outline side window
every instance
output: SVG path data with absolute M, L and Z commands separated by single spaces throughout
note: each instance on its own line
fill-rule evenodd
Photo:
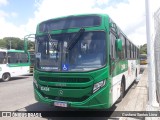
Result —
M 20 63 L 27 63 L 28 61 L 28 55 L 25 53 L 20 53 L 19 55 Z
M 125 59 L 125 37 L 121 34 L 120 33 L 120 38 L 122 41 L 122 51 L 118 53 L 120 59 Z
M 6 64 L 6 52 L 0 52 L 0 64 Z
M 132 45 L 130 41 L 130 57 L 132 60 Z
M 135 47 L 135 57 L 137 60 L 137 47 Z
M 134 45 L 132 43 L 132 51 L 133 57 L 131 58 L 134 58 Z
M 110 52 L 112 58 L 116 59 L 116 49 L 115 45 L 116 37 L 113 32 L 110 32 L 110 50 L 111 54 Z
M 13 52 L 9 52 L 8 55 L 8 63 L 12 64 L 17 63 L 19 63 L 19 57 L 18 53 Z
M 131 44 L 131 57 L 133 60 L 134 56 L 134 47 L 132 43 Z
M 135 46 L 135 57 L 137 60 L 137 48 Z
M 136 47 L 134 45 L 134 58 L 136 58 Z
M 137 58 L 139 58 L 139 49 L 137 49 Z
M 127 39 L 127 58 L 130 59 L 130 43 Z
M 130 42 L 130 57 L 132 60 L 132 44 Z
M 127 48 L 128 50 L 127 45 L 127 39 L 125 39 L 125 58 L 127 59 L 128 58 L 127 55 Z

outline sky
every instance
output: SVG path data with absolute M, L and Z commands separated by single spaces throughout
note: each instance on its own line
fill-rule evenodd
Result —
M 137 45 L 142 45 L 146 43 L 146 29 L 145 24 L 146 26 L 145 19 L 145 0 L 0 0 L 0 39 L 4 38 L 5 37 L 15 37 L 24 38 L 25 35 L 30 34 L 34 34 L 36 30 L 36 25 L 44 20 L 45 20 L 62 16 L 70 15 L 74 14 L 93 13 L 103 13 L 108 14 L 121 29 L 128 37 L 131 41 Z

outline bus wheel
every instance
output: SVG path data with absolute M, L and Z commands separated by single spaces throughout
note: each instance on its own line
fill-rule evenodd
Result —
M 11 76 L 10 75 L 9 73 L 4 73 L 2 76 L 2 81 L 5 82 L 9 80 Z
M 122 81 L 120 91 L 120 96 L 117 101 L 117 102 L 121 102 L 124 96 L 125 89 L 124 84 Z

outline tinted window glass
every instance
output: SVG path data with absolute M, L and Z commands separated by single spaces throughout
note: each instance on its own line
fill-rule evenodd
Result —
M 106 36 L 105 32 L 101 31 L 89 31 L 91 32 L 87 32 L 81 33 L 81 36 L 76 39 L 72 39 L 76 36 L 77 33 L 68 33 L 64 35 L 65 34 L 55 34 L 51 35 L 52 40 L 47 37 L 49 36 L 41 36 L 37 37 L 36 44 L 36 50 L 35 54 L 36 60 L 35 64 L 36 68 L 37 68 L 44 71 L 88 71 L 98 69 L 102 67 L 106 64 Z M 72 45 L 73 41 L 77 41 L 76 44 Z
M 39 31 L 41 32 L 45 32 L 53 30 L 63 29 L 74 28 L 79 28 L 83 27 L 96 26 L 100 25 L 101 19 L 99 16 L 75 16 L 77 17 L 73 16 L 72 17 L 62 18 L 56 20 L 52 20 L 45 22 L 41 23 L 39 27 Z
M 4 52 L 0 52 L 0 64 L 5 64 L 6 62 L 6 53 Z
M 9 52 L 8 55 L 8 63 L 19 63 L 18 54 L 18 53 L 13 52 Z
M 118 54 L 120 59 L 125 59 L 125 37 L 121 34 L 120 33 L 120 38 L 122 41 L 122 52 L 121 50 Z
M 28 55 L 25 53 L 20 53 L 19 55 L 20 63 L 27 63 L 28 61 Z
M 110 40 L 111 44 L 111 57 L 115 59 L 116 59 L 116 49 L 115 45 L 116 37 L 111 31 L 110 36 L 110 38 L 111 42 Z
M 127 58 L 130 59 L 131 58 L 130 49 L 130 43 L 127 39 Z

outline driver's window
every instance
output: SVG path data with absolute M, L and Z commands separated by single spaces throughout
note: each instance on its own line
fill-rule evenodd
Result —
M 58 40 L 53 39 L 49 41 L 49 54 L 51 59 L 58 59 L 59 57 L 58 52 L 59 52 L 58 48 L 59 50 L 58 45 Z
M 116 59 L 116 49 L 115 45 L 116 37 L 111 31 L 110 33 L 110 53 L 112 58 Z

